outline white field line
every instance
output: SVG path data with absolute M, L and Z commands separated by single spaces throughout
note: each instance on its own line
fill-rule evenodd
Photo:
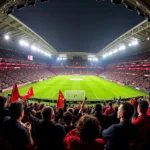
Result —
M 101 88 L 105 89 L 113 94 L 113 95 L 117 96 L 116 93 L 112 92 L 109 88 L 105 88 L 104 86 Z
M 56 92 L 54 92 L 53 96 L 50 98 L 53 98 L 55 96 Z
M 96 94 L 92 92 L 94 96 L 98 99 L 99 99 Z

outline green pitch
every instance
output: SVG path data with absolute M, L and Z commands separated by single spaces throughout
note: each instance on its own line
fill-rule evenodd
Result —
M 114 97 L 119 98 L 120 95 L 123 98 L 141 96 L 146 96 L 147 94 L 141 91 L 136 90 L 129 87 L 123 86 L 117 84 L 100 78 L 95 76 L 57 76 L 50 79 L 37 83 L 32 84 L 22 87 L 19 88 L 20 95 L 24 95 L 28 90 L 30 86 L 32 86 L 34 90 L 35 98 L 52 99 L 50 100 L 57 99 L 58 97 L 58 91 L 61 90 L 64 94 L 65 96 L 65 91 L 68 90 L 81 90 L 85 91 L 85 94 L 89 101 L 90 100 L 110 100 L 114 98 Z M 9 93 L 11 93 L 11 91 L 9 91 L 4 93 L 5 95 Z

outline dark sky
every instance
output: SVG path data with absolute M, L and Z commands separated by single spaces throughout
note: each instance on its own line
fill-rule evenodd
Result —
M 142 21 L 142 19 L 135 11 L 134 13 L 126 9 L 124 5 L 115 6 L 108 0 L 104 1 L 106 2 L 97 3 L 96 0 L 52 0 L 47 3 L 38 2 L 35 7 L 27 7 L 21 10 L 15 11 L 14 15 L 24 23 L 32 29 L 42 37 L 59 52 L 67 52 L 65 51 L 72 52 L 97 52 L 100 50 L 116 38 L 136 25 Z

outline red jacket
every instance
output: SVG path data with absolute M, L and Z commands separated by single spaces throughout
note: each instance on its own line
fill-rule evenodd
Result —
M 108 116 L 112 114 L 112 112 L 113 114 L 115 110 L 113 106 L 111 107 L 106 108 L 105 112 L 103 113 L 106 114 Z
M 133 119 L 132 122 L 132 123 L 136 125 L 138 131 L 137 132 L 136 138 L 137 136 L 135 143 L 136 149 L 142 149 L 143 147 L 149 139 L 148 134 L 150 131 L 150 116 L 146 115 L 140 115 L 137 119 Z
M 82 143 L 80 138 L 78 134 L 76 129 L 75 129 L 71 131 L 70 131 L 66 136 L 64 140 L 64 143 L 66 150 L 104 150 L 104 141 L 101 139 L 100 138 L 96 139 L 95 140 L 94 142 L 90 143 Z
M 149 106 L 147 113 L 147 115 L 149 115 L 150 117 L 150 108 Z

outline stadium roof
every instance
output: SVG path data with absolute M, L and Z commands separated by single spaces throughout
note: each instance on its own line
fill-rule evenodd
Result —
M 146 21 L 144 21 L 124 34 L 122 35 L 118 38 L 112 42 L 104 48 L 103 49 L 99 51 L 98 55 L 101 56 L 102 56 L 108 53 L 114 51 L 112 50 L 118 49 L 121 45 L 130 46 L 129 44 L 135 41 L 140 42 L 146 42 L 143 46 L 144 48 L 147 44 L 148 43 L 146 41 L 149 41 L 150 39 L 150 22 L 149 22 L 145 20 Z
M 0 13 L 0 33 L 2 36 L 2 37 L 7 34 L 7 35 L 11 36 L 11 38 L 13 41 L 18 43 L 20 39 L 23 40 L 27 41 L 30 45 L 34 45 L 38 47 L 46 52 L 48 52 L 52 54 L 52 55 L 56 55 L 57 53 L 57 51 L 49 44 L 42 38 L 28 27 L 16 18 L 14 16 L 5 14 L 6 13 Z M 4 39 L 0 39 L 0 41 L 2 40 Z M 1 43 L 5 44 L 3 42 L 0 43 L 3 44 Z M 6 45 L 2 45 L 4 46 Z M 13 46 L 12 44 L 11 46 Z
M 14 10 L 18 5 L 22 5 L 26 4 L 29 0 L 2 0 L 0 2 L 0 29 L 1 35 L 6 34 L 10 34 L 13 39 L 13 41 L 18 42 L 19 39 L 23 39 L 28 40 L 29 43 L 40 45 L 43 50 L 46 50 L 54 55 L 58 55 L 57 51 L 43 39 L 33 31 L 17 19 L 14 16 L 10 15 L 8 17 L 7 13 L 8 14 L 14 11 Z M 139 39 L 137 40 L 144 41 L 150 34 L 150 23 L 146 21 L 144 21 L 137 26 L 132 29 L 121 36 L 104 48 L 98 52 L 98 56 L 102 56 L 106 53 L 117 47 L 121 44 L 128 44 L 134 40 L 135 39 Z M 135 6 L 141 15 L 143 14 L 149 18 L 150 18 L 150 0 L 123 0 L 124 4 L 126 4 L 128 6 Z M 86 57 L 90 54 L 86 53 L 67 53 L 63 52 L 68 56 L 78 56 L 76 55 L 82 56 L 86 56 Z

